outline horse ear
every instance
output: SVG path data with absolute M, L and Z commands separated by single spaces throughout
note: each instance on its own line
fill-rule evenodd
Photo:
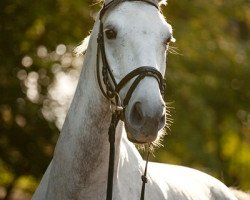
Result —
M 167 4 L 167 0 L 150 0 L 148 1 L 152 1 L 156 2 L 154 1 L 159 2 L 157 3 L 161 6 L 162 5 L 166 5 Z M 104 0 L 104 3 L 107 4 L 111 2 L 112 0 L 108 0 Z M 125 0 L 113 0 L 114 1 L 120 1 L 121 2 Z
M 159 5 L 161 6 L 162 5 L 166 5 L 167 4 L 167 0 L 158 0 Z

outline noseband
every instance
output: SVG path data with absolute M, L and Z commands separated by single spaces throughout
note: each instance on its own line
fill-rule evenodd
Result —
M 111 123 L 109 129 L 109 140 L 110 144 L 109 165 L 108 176 L 107 189 L 106 200 L 112 200 L 113 182 L 114 165 L 115 149 L 115 130 L 118 123 L 124 117 L 125 109 L 128 104 L 133 93 L 140 82 L 140 81 L 146 77 L 154 77 L 157 81 L 162 95 L 164 95 L 165 87 L 165 81 L 161 73 L 153 67 L 147 66 L 142 66 L 137 68 L 129 73 L 118 83 L 117 82 L 113 74 L 110 66 L 107 59 L 105 51 L 105 46 L 103 24 L 102 19 L 105 14 L 109 8 L 115 6 L 120 3 L 126 1 L 137 1 L 144 2 L 151 5 L 155 7 L 159 10 L 159 6 L 150 1 L 144 0 L 125 0 L 117 2 L 114 0 L 104 6 L 100 12 L 99 19 L 100 21 L 99 32 L 97 40 L 98 45 L 97 48 L 97 77 L 99 86 L 102 93 L 116 108 L 112 115 Z M 144 200 L 145 186 L 147 179 L 146 175 L 147 173 L 147 166 L 148 162 L 149 150 L 145 169 L 144 174 L 142 178 L 143 183 L 141 193 L 141 200 Z M 127 83 L 131 81 L 133 79 L 134 79 L 123 101 L 120 98 L 119 92 L 125 87 Z M 100 69 L 100 59 L 102 62 L 102 69 Z M 102 74 L 102 80 L 100 79 Z
M 115 105 L 122 103 L 122 105 L 118 105 L 125 108 L 129 102 L 130 98 L 131 98 L 132 94 L 141 80 L 147 76 L 154 77 L 158 81 L 160 90 L 162 94 L 164 94 L 165 86 L 165 82 L 161 73 L 153 67 L 145 66 L 139 67 L 128 74 L 118 83 L 116 81 L 106 57 L 105 48 L 104 36 L 103 25 L 102 19 L 107 10 L 114 4 L 114 0 L 110 2 L 101 9 L 99 20 L 100 20 L 99 32 L 97 42 L 98 42 L 97 55 L 97 73 L 98 83 L 103 94 L 106 98 L 114 103 L 113 100 L 115 97 L 116 99 Z M 131 80 L 136 77 L 138 77 L 134 81 L 132 85 L 131 85 L 123 102 L 119 102 L 118 101 L 119 93 L 124 86 Z M 157 5 L 149 1 L 141 0 L 126 0 L 129 1 L 139 1 L 147 3 L 159 9 Z M 100 71 L 100 65 L 99 58 L 101 54 L 102 65 L 103 63 L 102 70 L 102 76 L 103 78 L 101 82 Z M 106 90 L 106 92 L 103 86 L 104 83 Z M 103 80 L 103 85 L 102 83 Z

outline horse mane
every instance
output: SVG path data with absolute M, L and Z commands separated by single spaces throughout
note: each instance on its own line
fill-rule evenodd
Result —
M 84 55 L 87 49 L 89 43 L 90 35 L 89 35 L 74 49 L 74 53 L 76 54 L 76 56 Z
M 172 123 L 172 119 L 171 118 L 167 120 L 165 127 L 160 133 L 158 136 L 158 137 L 155 142 L 154 140 L 152 147 L 151 145 L 151 151 L 153 151 L 155 147 L 156 148 L 162 146 L 162 141 L 164 137 L 168 132 L 169 129 L 170 131 L 170 127 Z M 90 36 L 89 34 L 74 50 L 74 52 L 76 56 L 80 56 L 85 54 L 89 44 Z M 147 0 L 157 4 L 159 3 L 160 6 L 164 4 L 165 6 L 167 2 L 167 0 Z M 130 0 L 113 0 L 115 1 L 115 5 L 119 4 L 121 2 L 128 1 Z M 167 106 L 166 105 L 166 110 L 168 113 L 169 117 L 171 116 L 170 113 L 169 107 Z M 139 148 L 142 149 L 146 149 L 144 145 L 139 145 Z M 102 1 L 101 1 L 97 3 L 104 2 Z
M 87 49 L 89 43 L 90 35 L 89 35 L 74 49 L 74 53 L 76 54 L 76 56 L 84 55 Z M 147 0 L 153 3 L 158 4 L 161 6 L 161 5 L 165 5 L 167 4 L 167 0 Z M 128 1 L 130 0 L 112 0 L 115 1 L 114 6 L 122 2 Z M 98 5 L 98 3 L 102 3 L 106 1 L 105 0 L 101 0 L 96 2 Z M 140 0 L 142 1 L 144 0 Z

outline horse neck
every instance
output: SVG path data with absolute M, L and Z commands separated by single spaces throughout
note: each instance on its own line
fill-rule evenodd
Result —
M 94 28 L 86 54 L 83 68 L 77 88 L 70 108 L 67 116 L 65 120 L 63 128 L 57 143 L 51 167 L 49 185 L 49 190 L 47 194 L 47 199 L 59 198 L 64 199 L 65 195 L 69 198 L 75 199 L 80 192 L 84 192 L 86 197 L 91 192 L 91 188 L 98 188 L 98 184 L 105 188 L 107 176 L 109 148 L 108 137 L 108 130 L 111 118 L 111 113 L 109 107 L 109 103 L 102 95 L 98 87 L 96 80 L 95 63 L 96 65 L 96 40 L 98 28 Z M 119 149 L 121 134 L 121 128 L 116 133 L 116 150 L 117 148 L 116 156 L 119 156 Z M 117 169 L 117 161 L 115 167 Z

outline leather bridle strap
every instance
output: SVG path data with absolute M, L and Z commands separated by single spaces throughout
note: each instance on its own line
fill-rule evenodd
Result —
M 97 72 L 98 82 L 100 87 L 103 94 L 107 99 L 111 100 L 112 104 L 115 104 L 112 100 L 119 92 L 121 88 L 118 91 L 117 87 L 117 84 L 106 57 L 105 46 L 104 39 L 104 35 L 102 19 L 104 15 L 110 8 L 115 6 L 123 2 L 135 2 L 133 1 L 143 2 L 153 6 L 159 10 L 158 4 L 153 3 L 149 0 L 126 0 L 114 1 L 114 0 L 103 6 L 102 10 L 100 11 L 99 18 L 100 22 L 98 38 L 97 41 L 98 41 L 97 58 Z M 100 76 L 100 69 L 99 56 L 101 53 L 101 57 L 103 65 L 102 69 L 103 83 L 105 84 L 106 88 L 106 93 L 104 90 Z M 161 76 L 162 76 L 158 71 L 151 67 L 151 71 L 160 77 Z M 124 80 L 129 80 L 124 78 L 123 81 L 124 83 Z
M 156 4 L 148 0 L 121 0 L 116 2 L 116 1 L 113 0 L 107 4 L 105 4 L 100 12 L 100 14 L 99 19 L 101 20 L 103 16 L 110 7 L 114 6 L 123 2 L 129 2 L 131 1 L 136 2 L 134 1 L 144 2 L 151 5 L 155 7 L 159 10 L 159 6 Z
M 141 195 L 140 200 L 144 200 L 145 192 L 145 187 L 148 180 L 147 177 L 147 171 L 149 158 L 150 152 L 150 144 L 148 144 L 147 155 L 145 168 L 144 173 L 141 177 L 143 183 L 142 186 L 141 191 Z
M 98 84 L 103 94 L 110 102 L 116 106 L 117 110 L 112 114 L 112 118 L 108 133 L 109 135 L 110 150 L 109 159 L 109 165 L 108 174 L 107 189 L 106 200 L 112 200 L 113 192 L 113 179 L 114 171 L 115 149 L 115 133 L 116 127 L 123 114 L 125 109 L 128 104 L 131 97 L 136 88 L 142 79 L 146 77 L 152 77 L 156 79 L 159 85 L 160 90 L 162 95 L 164 94 L 165 86 L 165 82 L 161 73 L 153 67 L 146 66 L 140 67 L 132 71 L 128 74 L 117 84 L 117 83 L 107 60 L 105 49 L 104 36 L 102 18 L 106 12 L 109 8 L 117 5 L 122 2 L 129 1 L 137 1 L 144 2 L 153 6 L 159 9 L 158 5 L 148 0 L 126 0 L 114 1 L 114 0 L 109 3 L 103 6 L 99 16 L 100 22 L 99 32 L 97 42 L 98 43 L 97 50 L 97 59 L 96 63 Z M 144 200 L 145 189 L 145 185 L 147 182 L 147 169 L 149 152 L 148 154 L 144 174 L 142 177 L 142 187 L 140 200 Z M 126 95 L 123 101 L 124 102 L 120 102 L 119 92 L 133 79 L 135 79 L 130 86 Z M 102 68 L 102 72 L 100 73 L 100 55 L 101 53 Z M 103 84 L 105 85 L 106 91 L 104 90 Z M 121 107 L 122 110 L 119 110 L 118 107 Z M 102 81 L 101 78 L 101 73 L 102 75 Z
M 97 50 L 97 73 L 98 83 L 104 96 L 109 100 L 113 98 L 114 96 L 115 86 L 116 88 L 117 84 L 110 67 L 106 57 L 105 46 L 103 32 L 103 24 L 100 20 L 100 25 L 98 37 L 97 41 L 98 45 Z M 100 76 L 100 69 L 99 56 L 101 53 L 101 57 L 102 63 L 103 64 L 102 71 L 103 83 L 105 84 L 106 88 L 106 93 L 104 90 Z M 112 81 L 112 85 L 111 83 Z
M 113 192 L 113 177 L 114 173 L 115 149 L 115 135 L 116 127 L 119 121 L 120 115 L 119 117 L 119 113 L 116 113 L 112 115 L 112 118 L 108 133 L 109 137 L 110 150 L 109 159 L 108 177 L 107 186 L 106 200 L 112 200 Z
M 161 73 L 153 67 L 145 66 L 139 67 L 132 71 L 128 74 L 117 84 L 117 83 L 109 65 L 106 56 L 104 43 L 102 22 L 100 22 L 100 30 L 98 38 L 97 60 L 97 71 L 98 83 L 100 87 L 103 94 L 107 99 L 112 100 L 116 93 L 118 95 L 121 90 L 129 81 L 137 76 L 138 76 L 135 81 L 130 88 L 124 100 L 123 105 L 125 108 L 128 103 L 132 94 L 136 87 L 139 83 L 144 77 L 149 76 L 154 77 L 158 81 L 161 93 L 163 94 L 165 89 L 165 81 L 163 78 Z M 101 57 L 103 65 L 102 69 L 103 83 L 105 84 L 106 88 L 106 93 L 104 90 L 100 76 L 100 69 L 99 56 L 101 53 Z
M 159 85 L 161 93 L 163 94 L 165 89 L 165 82 L 163 78 L 161 73 L 153 67 L 143 66 L 144 67 L 140 67 L 134 70 L 125 76 L 119 83 L 116 87 L 115 91 L 119 94 L 120 90 L 132 79 L 137 76 L 137 77 L 132 84 L 129 89 L 124 99 L 123 103 L 123 107 L 126 108 L 133 93 L 137 86 L 143 78 L 150 76 L 155 78 L 157 81 Z

